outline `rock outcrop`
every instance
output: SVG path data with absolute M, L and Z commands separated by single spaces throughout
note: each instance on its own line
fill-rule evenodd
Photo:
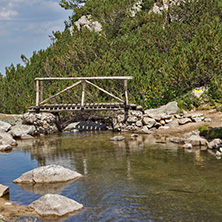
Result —
M 21 176 L 12 182 L 17 183 L 34 183 L 32 184 L 39 183 L 53 183 L 70 181 L 78 178 L 82 176 L 82 175 L 76 172 L 58 165 L 49 165 L 47 166 L 43 166 L 27 172 L 21 175 Z
M 50 113 L 27 113 L 23 115 L 23 124 L 29 125 L 33 125 L 35 127 L 35 131 L 34 133 L 38 135 L 41 134 L 50 134 L 58 132 L 57 123 L 56 125 L 57 121 L 56 116 Z
M 29 206 L 35 210 L 39 215 L 44 216 L 63 216 L 69 213 L 71 213 L 75 211 L 77 211 L 83 208 L 83 205 L 73 200 L 68 198 L 61 195 L 55 194 L 46 194 L 39 199 L 31 203 Z

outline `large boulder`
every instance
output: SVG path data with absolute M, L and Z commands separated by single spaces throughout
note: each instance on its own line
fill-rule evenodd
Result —
M 10 131 L 11 135 L 14 137 L 21 137 L 21 136 L 26 134 L 30 135 L 34 135 L 35 131 L 35 127 L 32 125 L 16 125 L 12 127 Z
M 157 116 L 161 116 L 160 117 L 164 114 L 174 114 L 178 112 L 179 110 L 179 109 L 178 105 L 176 101 L 172 102 L 171 102 L 165 105 L 155 109 L 149 109 L 144 111 L 144 113 L 148 115 L 149 117 L 154 118 Z
M 83 208 L 83 205 L 73 200 L 68 198 L 61 195 L 55 194 L 46 194 L 39 199 L 31 203 L 29 206 L 35 210 L 39 215 L 44 216 L 63 216 L 69 213 L 71 213 L 75 211 L 77 211 Z
M 82 175 L 76 172 L 58 165 L 50 165 L 46 166 L 43 166 L 27 172 L 21 175 L 21 176 L 12 182 L 16 183 L 49 183 L 64 182 L 76 179 L 82 176 Z
M 12 125 L 8 123 L 0 120 L 0 130 L 1 130 L 6 132 L 10 130 L 11 126 Z

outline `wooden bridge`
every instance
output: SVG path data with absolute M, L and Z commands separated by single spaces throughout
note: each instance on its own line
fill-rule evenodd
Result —
M 50 78 L 35 78 L 36 86 L 36 106 L 29 107 L 29 112 L 73 112 L 82 110 L 91 111 L 98 111 L 117 110 L 124 109 L 126 110 L 131 109 L 136 110 L 138 107 L 134 104 L 129 104 L 128 96 L 128 92 L 127 88 L 128 80 L 132 80 L 134 78 L 131 76 L 119 76 L 117 77 L 68 77 L 60 78 L 56 77 Z M 81 100 L 79 103 L 57 104 L 48 104 L 49 101 L 55 98 L 81 84 Z M 112 100 L 114 99 L 119 102 L 109 103 L 111 102 L 101 103 L 95 103 L 97 102 L 90 103 L 86 102 L 85 99 L 87 87 L 88 85 L 95 88 L 95 89 L 104 93 L 109 96 Z M 64 89 L 45 99 L 44 98 L 43 82 L 47 81 L 51 82 L 54 81 L 72 81 L 72 84 Z M 122 87 L 124 88 L 118 90 L 123 93 L 123 98 L 121 98 L 93 83 L 93 80 L 99 81 L 108 80 L 113 81 L 115 80 L 119 82 L 123 82 Z M 95 100 L 96 102 L 96 97 Z

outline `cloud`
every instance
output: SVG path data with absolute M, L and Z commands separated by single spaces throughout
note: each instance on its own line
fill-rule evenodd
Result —
M 50 44 L 50 40 L 48 36 L 52 34 L 52 31 L 64 31 L 64 21 L 71 15 L 71 11 L 67 11 L 61 8 L 59 4 L 60 0 L 0 0 L 0 59 L 0 72 L 3 73 L 4 67 L 8 66 L 12 63 L 18 63 L 21 54 L 25 54 L 27 57 L 31 56 L 33 51 L 38 51 L 38 50 L 47 48 Z

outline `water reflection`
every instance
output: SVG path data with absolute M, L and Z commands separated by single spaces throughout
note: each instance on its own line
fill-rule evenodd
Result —
M 107 141 L 116 134 L 109 132 L 101 132 L 99 133 L 66 134 L 41 137 L 32 141 L 19 143 L 17 150 L 23 151 L 31 156 L 31 159 L 36 160 L 39 166 L 53 164 L 58 164 L 84 174 L 84 177 L 70 183 L 55 187 L 54 192 L 59 193 L 68 197 L 76 200 L 85 206 L 85 210 L 78 212 L 66 221 L 184 221 L 217 221 L 222 215 L 222 211 L 218 207 L 222 201 L 222 180 L 220 173 L 222 169 L 222 165 L 215 158 L 215 156 L 210 155 L 205 151 L 193 150 L 189 152 L 174 144 L 168 142 L 168 137 L 162 137 L 156 138 L 151 135 L 141 135 L 132 138 L 130 134 L 123 134 L 126 138 L 124 141 L 116 142 Z M 22 187 L 24 190 L 41 194 L 49 192 L 46 187 Z

